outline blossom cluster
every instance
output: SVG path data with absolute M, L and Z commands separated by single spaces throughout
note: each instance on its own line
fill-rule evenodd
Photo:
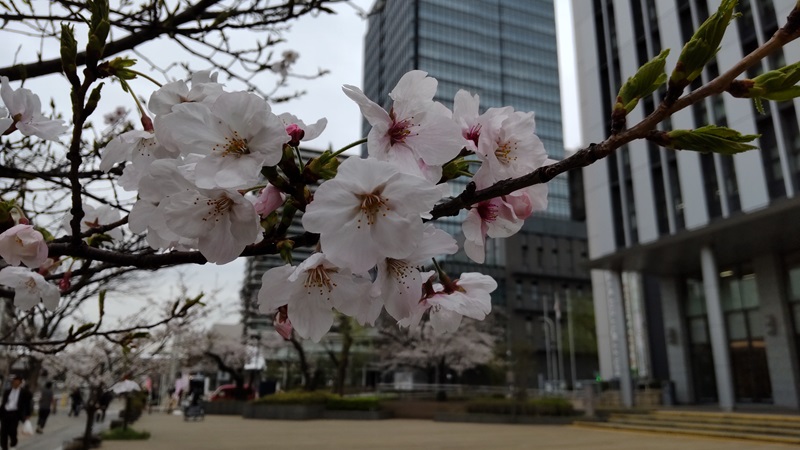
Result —
M 456 238 L 426 222 L 433 207 L 451 192 L 445 174 L 449 165 L 476 166 L 473 181 L 478 189 L 531 172 L 546 163 L 546 152 L 535 132 L 534 115 L 509 108 L 491 108 L 480 114 L 479 97 L 462 90 L 455 95 L 453 111 L 434 100 L 438 81 L 417 69 L 404 75 L 390 94 L 393 104 L 388 111 L 371 101 L 356 87 L 347 85 L 343 88 L 372 126 L 367 139 L 368 158 L 348 158 L 327 175 L 317 173 L 316 179 L 325 179 L 312 195 L 304 161 L 294 161 L 294 152 L 302 142 L 317 138 L 326 126 L 326 118 L 309 125 L 290 114 L 275 115 L 267 101 L 249 92 L 229 92 L 210 71 L 198 72 L 190 80 L 167 83 L 152 94 L 146 106 L 155 119 L 142 120 L 145 129 L 128 131 L 116 137 L 102 150 L 100 170 L 122 169 L 118 185 L 139 195 L 126 221 L 130 232 L 146 235 L 147 244 L 158 251 L 197 250 L 210 262 L 223 265 L 236 259 L 248 247 L 274 232 L 276 214 L 282 206 L 301 209 L 304 230 L 319 234 L 318 251 L 300 264 L 273 268 L 264 274 L 258 296 L 261 312 L 275 314 L 276 329 L 284 336 L 294 330 L 301 336 L 317 341 L 333 326 L 334 310 L 372 325 L 383 309 L 402 326 L 416 326 L 426 313 L 437 333 L 456 331 L 463 316 L 481 320 L 491 311 L 490 294 L 498 285 L 491 277 L 468 272 L 453 280 L 436 265 L 436 258 L 458 252 Z M 483 263 L 486 237 L 507 237 L 519 231 L 526 217 L 547 207 L 547 186 L 539 185 L 473 205 L 463 218 L 464 251 L 471 259 Z M 0 283 L 22 291 L 38 286 L 39 280 L 22 282 L 21 273 L 42 277 L 32 270 L 44 265 L 48 251 L 42 235 L 24 220 L 0 234 L 0 255 L 11 267 L 23 264 L 29 268 L 9 267 L 0 272 Z M 64 128 L 41 116 L 38 98 L 22 88 L 13 92 L 4 78 L 1 92 L 8 112 L 0 111 L 0 128 L 55 140 Z M 101 227 L 109 239 L 122 239 L 121 214 L 109 207 L 86 205 L 80 231 L 84 236 Z M 71 215 L 62 222 L 67 234 L 73 233 Z M 52 305 L 52 291 L 41 299 Z M 424 271 L 432 260 L 437 270 Z M 285 169 L 288 159 L 296 173 Z M 27 299 L 17 306 L 33 306 Z

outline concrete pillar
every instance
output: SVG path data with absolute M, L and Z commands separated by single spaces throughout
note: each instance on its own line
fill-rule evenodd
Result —
M 719 282 L 719 273 L 713 253 L 708 246 L 704 246 L 701 250 L 700 254 L 709 331 L 715 369 L 719 405 L 722 410 L 727 411 L 733 410 L 735 402 L 732 374 L 727 335 L 721 302 Z
M 681 294 L 682 290 L 679 284 L 683 279 L 671 277 L 662 277 L 659 281 L 661 297 L 662 315 L 664 327 L 667 357 L 670 379 L 674 384 L 677 403 L 690 403 L 694 401 L 694 391 L 691 376 L 692 370 L 690 362 L 689 347 L 690 342 L 684 310 L 681 300 Z
M 634 402 L 633 384 L 631 375 L 629 347 L 623 292 L 620 273 L 608 271 L 606 276 L 609 305 L 609 312 L 611 327 L 611 335 L 614 354 L 614 360 L 620 381 L 620 393 L 623 406 L 629 408 L 633 406 Z
M 766 349 L 772 392 L 773 403 L 778 406 L 782 406 L 795 409 L 800 408 L 800 373 L 792 325 L 790 320 L 791 316 L 787 298 L 785 271 L 777 255 L 773 254 L 766 254 L 755 257 L 754 266 L 760 307 L 761 319 L 763 324 Z

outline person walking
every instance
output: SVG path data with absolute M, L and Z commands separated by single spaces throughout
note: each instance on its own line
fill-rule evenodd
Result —
M 55 402 L 52 382 L 48 381 L 45 385 L 41 392 L 38 407 L 38 416 L 36 433 L 41 434 L 44 428 L 51 410 L 55 410 Z
M 83 398 L 80 390 L 81 389 L 77 388 L 72 391 L 70 395 L 71 403 L 71 409 L 67 416 L 75 416 L 75 417 L 79 416 L 80 411 L 83 405 Z
M 18 439 L 17 432 L 19 424 L 29 419 L 32 408 L 32 394 L 27 388 L 22 386 L 22 380 L 20 376 L 13 375 L 10 388 L 5 390 L 2 399 L 2 405 L 0 405 L 0 449 L 5 450 L 9 450 L 9 443 L 12 448 L 17 446 Z

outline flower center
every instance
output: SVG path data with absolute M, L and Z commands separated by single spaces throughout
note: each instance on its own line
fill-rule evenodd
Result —
M 400 285 L 407 289 L 410 287 L 406 282 L 412 275 L 412 268 L 405 261 L 388 258 L 386 260 L 388 270 L 391 275 L 396 281 Z
M 360 195 L 361 203 L 360 207 L 362 214 L 366 215 L 367 225 L 372 225 L 374 224 L 379 213 L 385 217 L 387 212 L 391 209 L 388 205 L 388 199 L 384 199 L 379 194 L 373 193 L 371 194 Z M 362 219 L 358 219 L 358 228 L 361 228 Z
M 329 272 L 336 273 L 337 269 L 327 269 L 321 265 L 307 271 L 307 276 L 303 286 L 307 289 L 309 296 L 312 288 L 318 288 L 320 295 L 323 295 L 325 289 L 329 294 L 335 286 L 338 286 L 330 279 Z
M 394 145 L 399 143 L 403 143 L 407 137 L 411 134 L 410 127 L 411 123 L 407 120 L 403 120 L 398 122 L 393 122 L 391 126 L 388 131 L 389 136 L 391 145 Z
M 226 196 L 223 196 L 216 199 L 209 199 L 205 202 L 211 208 L 206 216 L 201 220 L 206 221 L 212 218 L 215 222 L 219 222 L 221 216 L 229 212 L 235 204 L 234 200 L 231 199 Z
M 489 202 L 482 202 L 477 207 L 479 215 L 484 222 L 493 222 L 497 219 L 498 215 L 498 206 Z
M 240 157 L 244 155 L 250 154 L 250 149 L 249 151 L 247 140 L 243 138 L 235 131 L 233 131 L 233 137 L 225 137 L 225 144 L 215 144 L 213 150 L 213 151 L 217 152 L 221 151 L 221 156 L 223 157 L 231 155 L 236 158 Z
M 517 159 L 515 154 L 516 148 L 516 143 L 505 142 L 499 145 L 495 151 L 495 155 L 500 162 L 507 165 L 511 163 Z
M 468 140 L 472 141 L 477 147 L 480 135 L 481 128 L 482 128 L 481 124 L 476 124 L 469 128 L 465 134 L 464 137 Z

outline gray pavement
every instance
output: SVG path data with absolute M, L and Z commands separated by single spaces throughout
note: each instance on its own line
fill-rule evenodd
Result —
M 87 418 L 84 410 L 79 417 L 67 417 L 68 408 L 60 408 L 55 415 L 50 414 L 43 433 L 30 436 L 19 434 L 19 443 L 17 447 L 18 450 L 60 450 L 64 442 L 83 435 Z M 113 410 L 110 408 L 107 412 L 107 416 L 105 421 L 101 423 L 95 423 L 94 428 L 94 432 L 99 432 L 107 428 L 109 421 L 118 414 L 118 410 Z M 35 415 L 31 420 L 35 428 L 36 420 Z
M 594 430 L 568 426 L 444 423 L 422 420 L 346 421 L 322 420 L 300 421 L 249 420 L 234 416 L 206 416 L 204 421 L 186 422 L 180 417 L 157 412 L 143 417 L 132 427 L 138 430 L 148 430 L 152 436 L 148 441 L 103 441 L 103 450 L 212 450 L 299 449 L 303 450 L 334 449 L 360 450 L 407 449 L 567 449 L 622 450 L 757 450 L 797 448 L 778 444 L 763 444 L 749 441 L 671 436 L 614 431 Z

